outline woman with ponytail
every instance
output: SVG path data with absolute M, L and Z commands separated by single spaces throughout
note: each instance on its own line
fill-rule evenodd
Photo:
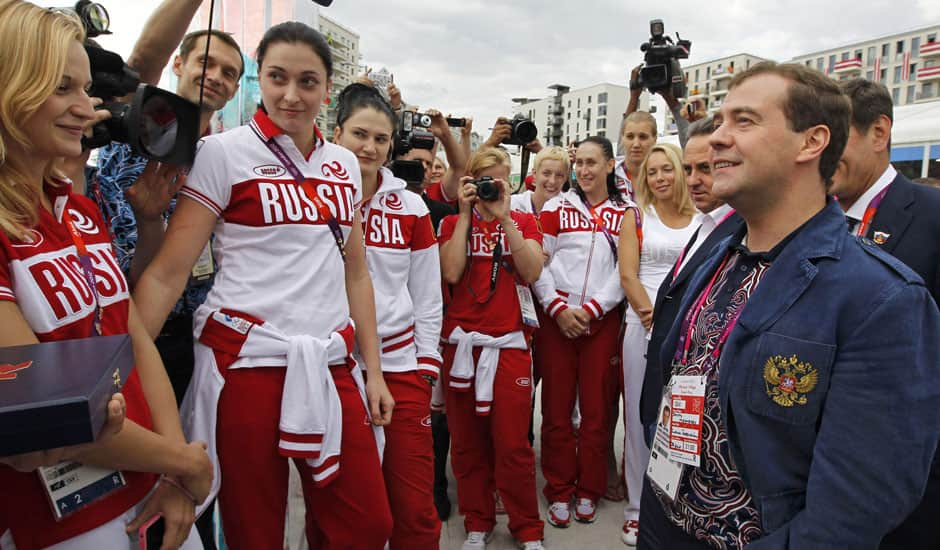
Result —
M 362 179 L 362 201 L 359 208 L 365 237 L 366 257 L 375 292 L 377 328 L 383 376 L 395 401 L 395 420 L 385 427 L 386 444 L 383 459 L 383 470 L 393 521 L 389 550 L 437 550 L 441 525 L 436 513 L 433 497 L 434 476 L 430 408 L 431 389 L 439 374 L 441 359 L 438 349 L 443 311 L 438 246 L 428 209 L 419 195 L 406 189 L 406 183 L 384 166 L 391 153 L 396 120 L 393 110 L 374 87 L 354 82 L 340 93 L 333 142 L 356 154 Z
M 548 522 L 556 527 L 566 528 L 571 522 L 570 502 L 575 499 L 574 519 L 585 524 L 595 521 L 597 501 L 603 496 L 607 486 L 606 458 L 610 435 L 613 405 L 619 386 L 619 340 L 623 295 L 618 273 L 618 246 L 622 223 L 633 203 L 623 199 L 614 177 L 615 159 L 611 142 L 604 137 L 590 137 L 579 143 L 575 155 L 576 187 L 549 200 L 540 213 L 547 264 L 535 286 L 537 297 L 548 316 L 536 335 L 536 355 L 542 377 L 542 466 L 546 484 L 543 492 L 549 503 Z M 576 438 L 571 420 L 576 398 L 579 402 L 581 418 L 580 430 Z

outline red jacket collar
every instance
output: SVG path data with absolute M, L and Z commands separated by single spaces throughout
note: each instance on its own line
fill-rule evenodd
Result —
M 283 130 L 276 125 L 262 108 L 259 108 L 253 116 L 252 121 L 257 129 L 265 139 L 269 140 L 276 136 L 283 134 Z M 322 134 L 315 124 L 313 128 L 315 137 L 314 150 L 324 141 Z

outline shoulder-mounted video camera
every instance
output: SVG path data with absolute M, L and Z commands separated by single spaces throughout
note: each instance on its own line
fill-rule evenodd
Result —
M 180 166 L 191 166 L 195 156 L 195 145 L 199 138 L 200 110 L 199 106 L 175 94 L 140 82 L 139 74 L 127 65 L 119 54 L 100 48 L 89 40 L 84 46 L 89 58 L 92 78 L 91 96 L 102 98 L 105 102 L 96 108 L 111 111 L 111 118 L 94 126 L 92 138 L 83 138 L 83 146 L 87 149 L 100 147 L 114 141 L 129 144 L 136 153 L 148 158 Z M 71 10 L 77 14 L 84 27 L 88 38 L 110 33 L 108 12 L 102 5 L 88 0 L 79 0 Z M 131 93 L 135 95 L 129 103 L 118 100 Z
M 691 41 L 681 39 L 676 32 L 676 43 L 664 33 L 664 22 L 660 19 L 655 19 L 650 22 L 651 39 L 640 46 L 641 51 L 645 52 L 644 58 L 645 64 L 641 69 L 638 79 L 638 84 L 653 93 L 663 90 L 670 90 L 674 98 L 686 97 L 687 89 L 679 60 L 688 58 L 691 47 Z

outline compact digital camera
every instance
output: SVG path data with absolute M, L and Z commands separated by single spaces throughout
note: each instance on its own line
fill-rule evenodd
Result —
M 487 202 L 493 202 L 499 200 L 500 189 L 493 178 L 489 176 L 484 176 L 469 182 L 476 186 L 477 192 L 477 197 L 481 200 Z

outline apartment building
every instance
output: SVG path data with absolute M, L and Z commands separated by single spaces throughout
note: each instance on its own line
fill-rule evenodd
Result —
M 891 92 L 895 107 L 940 99 L 940 24 L 927 27 L 870 39 L 795 57 L 790 61 L 814 68 L 838 80 L 860 77 L 884 84 Z
M 355 80 L 358 75 L 361 56 L 359 48 L 359 34 L 320 12 L 318 30 L 327 40 L 330 46 L 333 62 L 332 88 L 330 92 L 331 103 L 322 107 L 317 118 L 318 127 L 326 134 L 332 136 L 335 125 L 335 109 L 340 91 Z
M 541 99 L 515 98 L 515 112 L 523 114 L 534 122 L 539 130 L 539 138 L 545 145 L 562 145 L 594 135 L 605 136 L 616 144 L 621 120 L 629 99 L 629 87 L 606 83 L 601 83 L 583 88 L 572 90 L 567 85 L 557 84 L 547 87 L 555 92 L 553 96 Z M 644 96 L 641 100 L 640 110 L 649 110 L 649 98 Z

